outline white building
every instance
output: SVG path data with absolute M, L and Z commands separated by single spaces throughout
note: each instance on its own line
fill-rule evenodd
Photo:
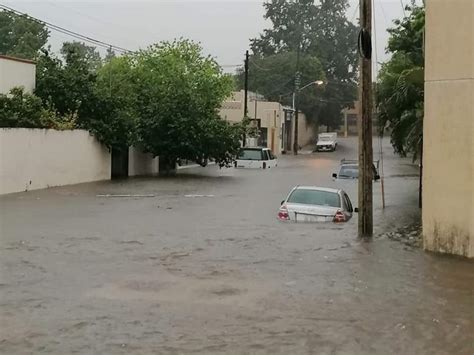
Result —
M 25 91 L 31 93 L 34 91 L 36 82 L 36 65 L 33 61 L 2 55 L 0 55 L 0 94 L 7 94 L 13 87 L 23 87 Z

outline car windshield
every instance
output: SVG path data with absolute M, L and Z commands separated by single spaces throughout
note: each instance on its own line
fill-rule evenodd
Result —
M 332 140 L 332 137 L 328 136 L 322 136 L 321 138 L 320 136 L 320 141 L 328 141 Z
M 292 203 L 304 204 L 309 205 L 314 205 L 336 207 L 341 207 L 341 204 L 339 196 L 337 193 L 325 191 L 309 189 L 297 189 L 292 192 L 287 201 L 287 202 Z
M 356 165 L 342 165 L 340 169 L 339 176 L 339 177 L 344 178 L 358 178 L 358 166 Z
M 262 152 L 261 150 L 253 149 L 242 149 L 239 153 L 239 158 L 237 159 L 244 160 L 262 160 Z

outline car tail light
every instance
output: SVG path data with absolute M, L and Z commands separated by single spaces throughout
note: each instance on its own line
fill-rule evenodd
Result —
M 337 211 L 334 217 L 333 222 L 337 223 L 344 222 L 346 221 L 346 217 L 343 212 L 339 211 Z
M 283 204 L 279 210 L 278 215 L 278 219 L 284 221 L 286 221 L 290 219 L 289 217 L 289 213 L 287 207 L 284 205 Z

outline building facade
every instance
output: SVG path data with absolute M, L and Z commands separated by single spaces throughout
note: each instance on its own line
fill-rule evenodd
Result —
M 7 94 L 13 87 L 23 87 L 26 92 L 30 93 L 34 92 L 36 80 L 36 67 L 35 62 L 27 60 L 6 56 L 0 54 L 0 94 Z
M 246 143 L 250 146 L 264 146 L 269 148 L 277 154 L 287 152 L 292 150 L 294 139 L 294 116 L 291 108 L 282 106 L 279 102 L 266 101 L 263 96 L 249 92 L 248 95 L 248 115 L 252 120 L 250 124 L 258 129 L 260 135 L 256 138 L 248 138 Z M 231 96 L 223 103 L 219 113 L 222 118 L 231 122 L 241 122 L 244 116 L 244 91 L 233 92 Z M 303 113 L 300 113 L 298 121 L 299 145 L 304 146 L 312 141 L 314 134 L 313 128 L 307 121 Z
M 425 74 L 425 104 L 423 160 L 423 227 L 424 249 L 437 252 L 456 254 L 468 257 L 474 257 L 474 0 L 426 0 Z

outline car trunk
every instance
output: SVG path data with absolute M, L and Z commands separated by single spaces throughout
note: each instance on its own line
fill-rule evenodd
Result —
M 300 204 L 288 204 L 287 202 L 286 206 L 288 210 L 290 220 L 297 222 L 332 222 L 336 213 L 339 208 L 327 206 L 320 206 Z

